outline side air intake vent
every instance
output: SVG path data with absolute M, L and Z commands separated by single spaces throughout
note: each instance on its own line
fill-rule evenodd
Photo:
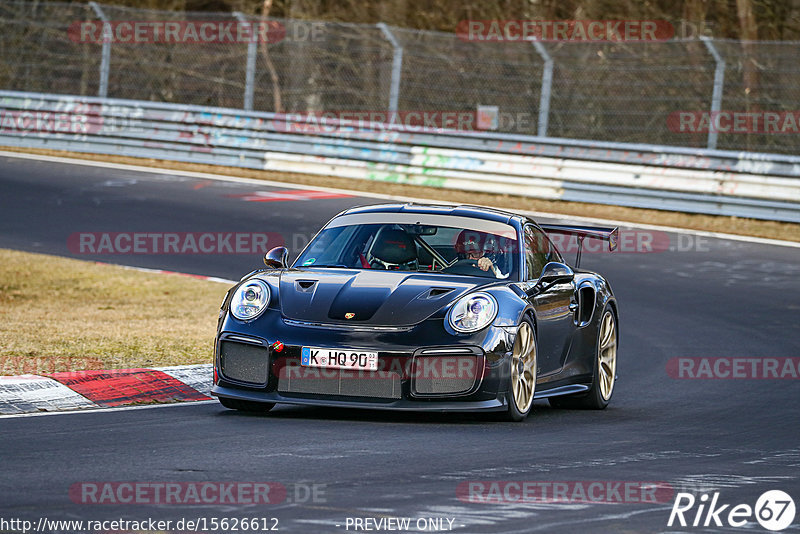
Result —
M 313 291 L 314 287 L 318 281 L 315 280 L 297 280 L 296 283 L 296 289 L 301 292 L 309 292 Z
M 588 325 L 591 321 L 595 307 L 595 291 L 593 287 L 589 286 L 584 286 L 579 288 L 579 306 L 575 321 L 578 327 L 583 327 Z

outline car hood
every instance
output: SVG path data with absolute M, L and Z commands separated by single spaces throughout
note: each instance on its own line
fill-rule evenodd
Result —
M 341 322 L 345 323 L 394 326 L 411 325 L 421 322 L 457 298 L 475 288 L 491 282 L 485 279 L 413 272 L 336 269 L 293 269 L 281 272 L 279 284 L 279 299 L 283 315 L 290 319 L 322 323 Z

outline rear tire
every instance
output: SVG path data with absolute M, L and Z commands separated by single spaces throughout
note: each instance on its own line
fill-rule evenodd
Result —
M 223 397 L 218 397 L 218 399 L 222 405 L 226 408 L 234 410 L 250 412 L 260 412 L 264 413 L 269 411 L 276 405 L 273 403 L 266 403 L 227 398 Z
M 586 393 L 550 398 L 548 403 L 555 408 L 580 409 L 592 409 L 601 410 L 606 408 L 612 396 L 616 377 L 617 344 L 618 340 L 617 318 L 611 306 L 607 304 L 603 310 L 598 331 L 592 385 Z

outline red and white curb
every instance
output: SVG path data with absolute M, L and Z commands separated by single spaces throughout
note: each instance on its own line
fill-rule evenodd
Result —
M 28 375 L 0 377 L 0 415 L 9 415 L 94 408 L 104 408 L 133 405 L 210 400 L 210 391 L 212 384 L 212 364 L 167 367 L 59 372 L 43 375 Z
M 87 409 L 108 408 L 122 406 L 210 400 L 213 368 L 211 364 L 112 370 L 96 370 L 57 372 L 39 375 L 0 376 L 0 416 Z M 231 285 L 236 285 L 236 281 L 215 277 L 163 270 L 96 262 L 103 265 L 112 265 L 130 270 L 188 277 Z

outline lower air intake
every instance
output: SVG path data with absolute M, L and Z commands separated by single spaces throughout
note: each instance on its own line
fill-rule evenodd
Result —
M 360 371 L 303 367 L 298 364 L 285 366 L 279 373 L 278 391 L 282 393 L 329 395 L 352 397 L 391 399 L 401 399 L 401 379 L 399 373 L 380 371 Z
M 223 376 L 232 380 L 247 383 L 263 385 L 267 384 L 269 356 L 268 348 L 248 344 L 223 341 L 221 344 L 220 355 L 221 371 Z
M 416 356 L 413 376 L 414 392 L 419 395 L 449 395 L 465 393 L 473 388 L 482 371 L 482 359 L 476 355 L 444 355 L 440 356 Z

